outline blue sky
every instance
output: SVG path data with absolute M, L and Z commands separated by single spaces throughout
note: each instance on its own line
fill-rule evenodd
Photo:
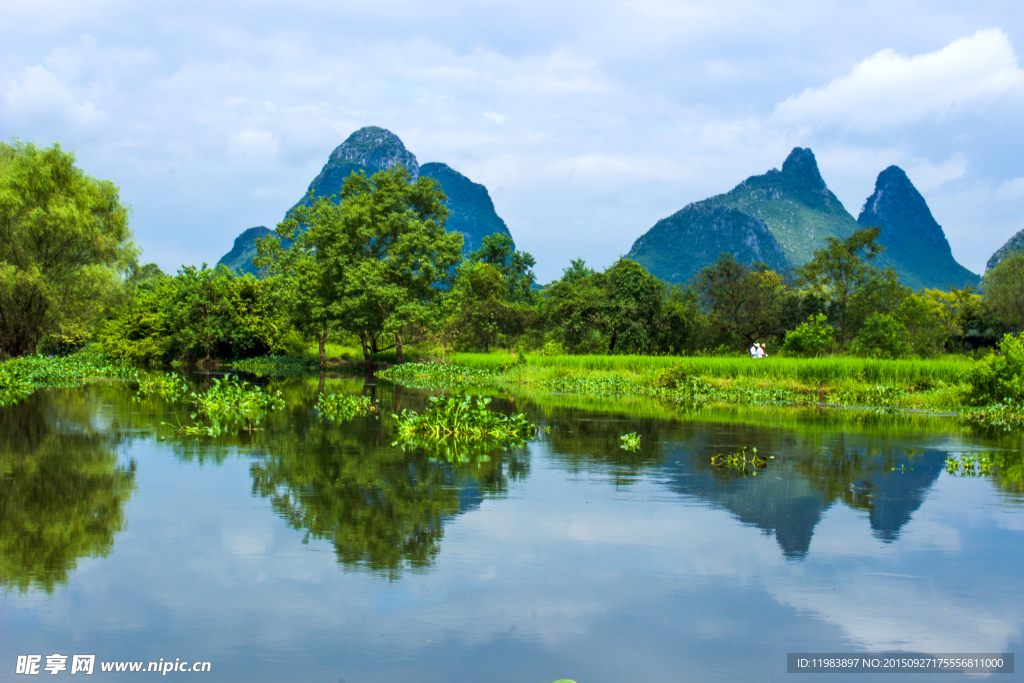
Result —
M 179 265 L 216 261 L 244 228 L 275 224 L 303 193 L 334 147 L 361 125 L 382 125 L 397 134 L 422 163 L 441 160 L 486 186 L 520 247 L 536 255 L 539 280 L 550 281 L 576 256 L 599 268 L 610 264 L 658 219 L 780 164 L 793 146 L 812 147 L 826 182 L 856 217 L 882 169 L 898 163 L 925 196 L 961 264 L 979 273 L 992 252 L 1024 226 L 1024 71 L 1018 61 L 1024 46 L 1024 13 L 1015 2 L 767 2 L 553 1 L 268 3 L 5 0 L 0 11 L 0 135 L 73 149 L 83 170 L 119 184 L 145 259 L 173 272 Z

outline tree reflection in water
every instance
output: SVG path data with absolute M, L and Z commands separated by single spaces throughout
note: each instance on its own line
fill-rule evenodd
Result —
M 79 558 L 105 556 L 112 550 L 115 534 L 125 527 L 124 509 L 135 488 L 135 462 L 122 466 L 115 451 L 119 439 L 106 430 L 96 428 L 91 419 L 93 406 L 89 396 L 80 389 L 38 391 L 17 405 L 0 409 L 0 586 L 24 592 L 37 588 L 52 594 L 57 585 L 66 584 Z

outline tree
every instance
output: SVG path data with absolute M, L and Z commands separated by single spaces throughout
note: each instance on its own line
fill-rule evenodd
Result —
M 136 262 L 137 252 L 128 222 L 128 209 L 119 202 L 118 188 L 109 181 L 93 179 L 76 167 L 74 154 L 62 150 L 58 143 L 42 149 L 29 142 L 0 143 L 0 358 L 35 353 L 45 339 L 79 344 L 90 336 L 107 303 L 117 296 L 125 277 Z
M 714 264 L 703 269 L 694 277 L 694 284 L 702 304 L 708 313 L 732 338 L 731 342 L 745 347 L 770 334 L 781 334 L 780 322 L 789 289 L 782 276 L 764 264 L 756 263 L 748 266 L 739 262 L 729 253 L 722 253 Z
M 973 292 L 973 288 L 968 285 L 961 289 L 952 289 L 948 292 L 934 289 L 925 289 L 921 293 L 931 307 L 942 336 L 942 343 L 944 348 L 949 339 L 958 338 L 960 350 L 964 348 L 964 340 L 971 320 L 977 316 L 981 303 L 981 297 Z
M 1018 332 L 1024 330 L 1024 253 L 1018 252 L 1005 257 L 993 268 L 985 274 L 982 284 L 983 296 L 995 314 L 1011 329 Z
M 652 353 L 656 351 L 659 342 L 656 324 L 661 315 L 661 306 L 666 290 L 666 284 L 646 271 L 643 266 L 632 260 L 621 258 L 603 273 L 608 303 L 605 320 L 605 334 L 609 337 L 608 351 L 614 353 Z
M 535 259 L 531 254 L 514 249 L 514 243 L 510 235 L 502 233 L 494 233 L 483 238 L 482 247 L 469 255 L 468 260 L 494 265 L 504 278 L 509 295 L 509 300 L 515 303 L 533 303 L 532 286 L 536 280 L 532 269 L 535 264 Z
M 544 290 L 541 308 L 544 317 L 554 327 L 553 334 L 569 353 L 600 353 L 608 346 L 604 331 L 608 303 L 602 275 L 587 267 L 582 259 L 574 259 L 570 267 L 563 269 L 563 276 L 559 281 L 552 283 Z
M 132 301 L 115 317 L 106 323 L 100 335 L 104 350 L 112 356 L 142 362 L 181 360 L 194 361 L 204 358 L 241 358 L 281 351 L 290 332 L 287 322 L 275 300 L 266 295 L 267 284 L 250 275 L 234 275 L 222 265 L 210 270 L 204 263 L 203 268 L 183 267 L 175 277 L 153 274 L 137 284 Z
M 370 342 L 382 333 L 394 335 L 397 360 L 404 363 L 402 332 L 409 325 L 426 326 L 432 318 L 432 305 L 451 279 L 451 271 L 461 258 L 462 234 L 445 232 L 444 227 L 449 214 L 444 194 L 436 181 L 423 177 L 410 184 L 411 175 L 402 165 L 368 176 L 354 173 L 346 179 L 337 198 L 319 198 L 309 207 L 299 207 L 276 231 L 283 245 L 260 244 L 263 254 L 256 265 L 282 275 L 281 287 L 297 298 L 291 315 L 302 327 L 319 326 L 321 333 L 321 358 L 328 325 L 332 323 L 359 336 L 368 370 L 373 370 Z
M 874 272 L 867 262 L 883 252 L 885 248 L 875 242 L 882 231 L 878 227 L 860 229 L 844 240 L 833 237 L 826 238 L 827 247 L 814 251 L 812 259 L 797 270 L 800 283 L 808 287 L 812 292 L 829 300 L 834 311 L 841 342 L 845 345 L 850 336 L 851 328 L 848 318 L 848 311 L 851 301 L 857 290 L 865 284 Z
M 481 348 L 485 353 L 498 342 L 500 334 L 521 334 L 530 316 L 530 308 L 512 302 L 507 287 L 507 283 L 500 270 L 494 265 L 477 261 L 467 261 L 459 267 L 455 283 L 444 299 L 444 308 L 448 313 L 445 323 L 458 347 L 471 350 Z

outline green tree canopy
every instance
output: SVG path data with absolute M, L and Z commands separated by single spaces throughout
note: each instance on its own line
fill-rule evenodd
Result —
M 509 300 L 515 303 L 528 303 L 533 301 L 532 286 L 536 280 L 532 269 L 536 264 L 534 257 L 528 253 L 515 250 L 511 236 L 503 233 L 495 233 L 484 237 L 482 247 L 469 255 L 468 260 L 493 265 L 503 276 L 509 295 Z
M 881 228 L 873 227 L 859 230 L 844 240 L 833 237 L 826 238 L 827 247 L 814 251 L 812 260 L 806 263 L 797 270 L 800 282 L 813 292 L 829 301 L 833 310 L 841 342 L 845 345 L 852 333 L 849 317 L 850 303 L 857 291 L 871 278 L 875 270 L 867 263 L 885 249 L 875 241 L 881 233 Z
M 381 333 L 394 334 L 398 361 L 403 363 L 402 334 L 407 325 L 426 326 L 432 318 L 432 305 L 450 278 L 453 267 L 461 260 L 462 234 L 445 232 L 444 227 L 449 214 L 439 183 L 423 176 L 411 183 L 411 175 L 402 165 L 368 176 L 354 173 L 347 178 L 337 198 L 320 198 L 310 206 L 300 206 L 276 231 L 285 243 L 278 251 L 264 239 L 257 266 L 282 273 L 290 297 L 297 297 L 298 305 L 292 316 L 325 330 L 329 322 L 360 336 L 368 369 L 373 365 L 368 342 Z
M 731 337 L 730 344 L 740 343 L 745 347 L 770 335 L 780 333 L 780 323 L 784 315 L 784 308 L 789 301 L 790 290 L 782 276 L 764 264 L 756 263 L 749 266 L 739 262 L 729 253 L 722 253 L 714 264 L 703 269 L 694 277 L 694 284 L 703 305 L 714 322 Z
M 998 318 L 1010 328 L 1018 332 L 1024 330 L 1024 253 L 1018 252 L 1004 258 L 993 268 L 985 274 L 982 285 L 984 298 Z
M 46 338 L 71 344 L 89 338 L 107 303 L 118 296 L 122 281 L 136 262 L 137 252 L 128 222 L 129 210 L 119 202 L 118 188 L 109 181 L 93 179 L 75 166 L 75 156 L 58 145 L 42 149 L 29 142 L 0 143 L 0 358 L 34 353 Z

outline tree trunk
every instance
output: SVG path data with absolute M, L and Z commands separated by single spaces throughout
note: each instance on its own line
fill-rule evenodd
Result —
M 396 334 L 395 337 L 396 359 L 396 364 L 403 364 L 406 362 L 404 357 L 402 339 L 400 334 Z
M 370 338 L 370 350 L 372 354 L 377 354 L 379 351 L 376 334 Z
M 367 371 L 369 374 L 373 374 L 374 368 L 372 354 L 368 344 L 368 339 L 365 331 L 361 331 L 359 335 Z
M 319 339 L 319 360 L 321 375 L 322 376 L 326 366 L 326 343 L 328 331 L 328 323 L 325 321 L 322 328 L 322 333 Z

